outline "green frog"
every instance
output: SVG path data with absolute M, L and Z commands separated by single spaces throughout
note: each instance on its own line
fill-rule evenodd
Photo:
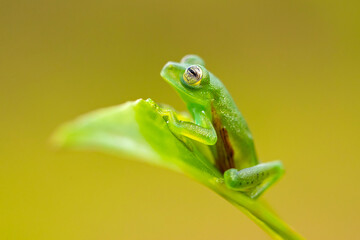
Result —
M 260 163 L 256 153 L 252 135 L 246 122 L 230 94 L 221 81 L 214 75 L 205 68 L 205 62 L 198 55 L 187 55 L 179 62 L 168 62 L 161 71 L 162 78 L 172 86 L 186 104 L 188 110 L 193 120 L 184 120 L 174 109 L 157 107 L 158 110 L 166 120 L 170 130 L 175 136 L 188 138 L 206 145 L 208 145 L 214 157 L 216 166 L 224 175 L 224 182 L 227 187 L 235 191 L 243 192 L 252 198 L 257 198 L 276 181 L 281 177 L 284 171 L 283 165 L 280 161 L 276 161 L 265 163 Z

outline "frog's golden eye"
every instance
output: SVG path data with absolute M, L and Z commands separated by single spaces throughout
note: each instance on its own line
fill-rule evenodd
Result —
M 203 75 L 202 73 L 202 69 L 199 67 L 195 65 L 191 65 L 193 66 L 188 67 L 185 72 L 183 76 L 184 80 L 188 85 L 192 86 L 196 86 L 200 84 Z

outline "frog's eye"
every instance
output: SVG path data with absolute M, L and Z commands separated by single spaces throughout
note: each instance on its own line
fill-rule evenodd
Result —
M 200 84 L 203 75 L 202 73 L 202 69 L 199 67 L 195 65 L 191 65 L 193 66 L 188 67 L 185 72 L 183 76 L 184 81 L 189 85 L 192 86 L 196 86 Z

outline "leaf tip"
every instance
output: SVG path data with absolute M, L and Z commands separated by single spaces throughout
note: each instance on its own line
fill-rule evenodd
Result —
M 71 129 L 68 123 L 66 123 L 55 129 L 55 130 L 49 139 L 49 143 L 52 148 L 56 150 L 58 150 L 62 148 L 65 148 L 71 145 L 70 143 L 71 141 Z

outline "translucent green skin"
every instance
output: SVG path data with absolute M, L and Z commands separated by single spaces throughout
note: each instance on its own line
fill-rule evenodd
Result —
M 206 69 L 204 61 L 199 57 L 195 55 L 186 55 L 180 63 L 172 62 L 168 62 L 163 68 L 160 75 L 177 91 L 185 103 L 195 122 L 179 120 L 178 114 L 172 110 L 159 108 L 163 115 L 167 117 L 169 129 L 176 135 L 184 136 L 210 146 L 212 152 L 216 155 L 221 149 L 223 142 L 218 138 L 224 139 L 223 135 L 219 135 L 219 126 L 227 132 L 225 142 L 229 142 L 231 152 L 227 146 L 222 147 L 232 156 L 228 168 L 224 168 L 224 181 L 227 187 L 236 191 L 241 191 L 246 192 L 251 198 L 256 198 L 283 174 L 283 168 L 280 161 L 260 164 L 256 155 L 253 139 L 250 131 L 245 120 L 233 100 L 231 96 L 221 81 Z M 196 86 L 191 86 L 185 81 L 183 77 L 185 70 L 192 65 L 196 65 L 201 68 L 203 74 L 200 84 Z M 215 123 L 218 123 L 214 129 Z

